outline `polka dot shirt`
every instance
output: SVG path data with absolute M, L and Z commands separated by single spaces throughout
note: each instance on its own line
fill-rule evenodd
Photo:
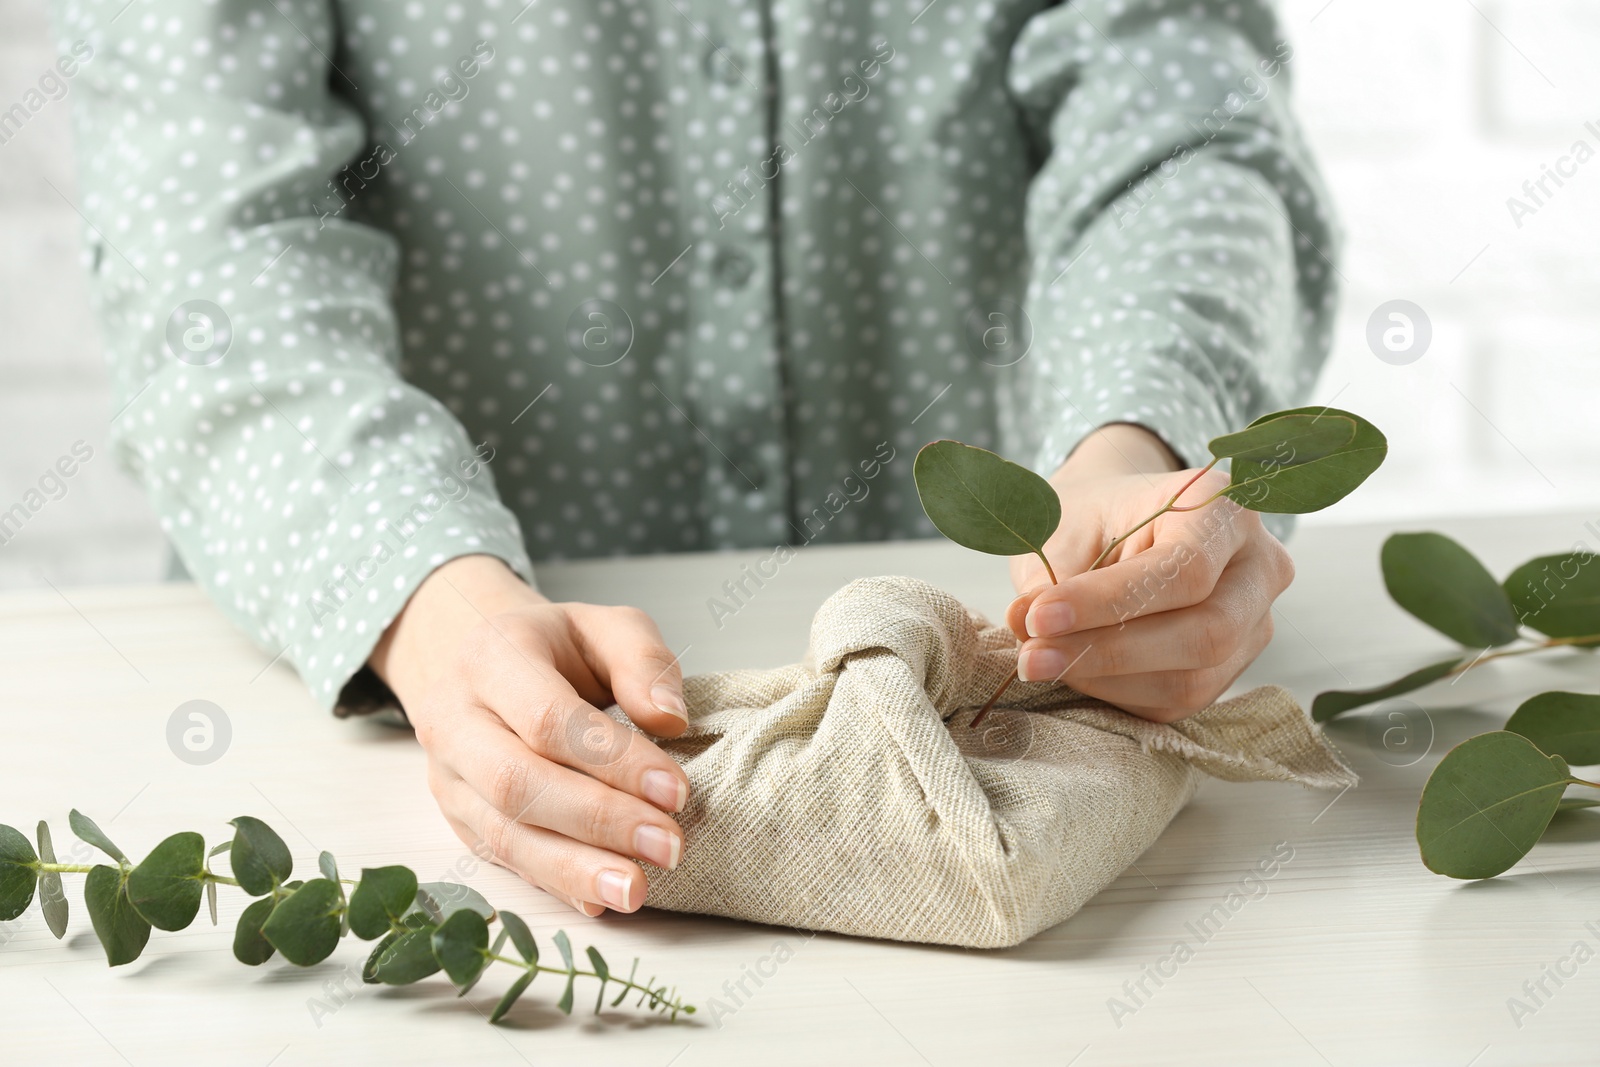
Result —
M 539 560 L 931 536 L 910 477 L 915 449 L 942 436 L 989 447 L 1048 475 L 1090 430 L 1116 420 L 1149 426 L 1187 461 L 1204 460 L 1208 438 L 1304 398 L 1328 349 L 1336 237 L 1320 179 L 1287 107 L 1294 53 L 1262 0 L 536 0 L 53 0 L 59 41 L 88 51 L 71 83 L 92 289 L 115 385 L 115 450 L 146 487 L 183 565 L 257 642 L 291 662 L 330 708 L 428 571 L 463 553 L 496 554 L 531 581 Z

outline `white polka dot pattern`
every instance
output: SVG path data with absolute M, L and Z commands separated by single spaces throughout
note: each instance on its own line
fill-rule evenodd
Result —
M 245 630 L 293 663 L 329 707 L 423 576 L 454 555 L 491 552 L 531 579 L 533 559 L 931 535 L 910 480 L 911 453 L 945 435 L 996 448 L 1048 474 L 1086 432 L 1113 420 L 1145 424 L 1192 460 L 1210 437 L 1305 395 L 1328 347 L 1334 238 L 1320 181 L 1286 107 L 1290 52 L 1260 0 L 1087 0 L 1053 7 L 1020 0 L 452 0 L 54 0 L 60 38 L 93 45 L 73 94 L 95 297 L 116 388 L 116 450 L 147 486 L 183 563 Z M 194 301 L 211 301 L 227 319 L 226 352 L 174 355 Z

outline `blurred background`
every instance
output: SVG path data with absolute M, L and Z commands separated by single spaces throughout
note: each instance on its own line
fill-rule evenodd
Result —
M 1571 0 L 1283 0 L 1279 8 L 1295 54 L 1289 65 L 1299 112 L 1332 189 L 1348 235 L 1342 320 L 1332 356 L 1312 399 L 1361 412 L 1390 435 L 1390 460 L 1360 492 L 1306 524 L 1375 521 L 1416 528 L 1441 515 L 1580 511 L 1600 520 L 1600 466 L 1595 462 L 1600 381 L 1595 336 L 1600 320 L 1600 69 L 1600 3 Z M 67 488 L 0 549 L 0 588 L 156 580 L 163 570 L 164 541 L 140 490 L 112 462 L 106 438 L 112 404 L 83 279 L 69 123 L 69 98 L 48 103 L 0 147 L 0 511 L 13 504 L 80 440 L 94 451 Z M 0 8 L 0 110 L 18 101 L 56 59 L 42 0 L 7 0 Z M 1570 545 L 1528 546 L 1550 552 Z

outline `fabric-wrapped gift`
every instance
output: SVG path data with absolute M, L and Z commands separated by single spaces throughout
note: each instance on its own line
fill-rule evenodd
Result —
M 1012 946 L 1068 918 L 1141 856 L 1193 794 L 1203 773 L 1228 781 L 1279 780 L 1338 790 L 1357 780 L 1287 691 L 1263 686 L 1171 725 L 1148 722 L 1059 685 L 1015 682 L 975 730 L 969 726 L 978 709 L 1016 667 L 1016 637 L 930 584 L 901 576 L 852 581 L 819 608 L 803 663 L 771 670 L 739 670 L 689 677 L 684 684 L 691 728 L 662 747 L 684 766 L 693 787 L 680 818 L 687 840 L 681 865 L 671 872 L 648 866 L 651 906 L 852 935 L 983 948 Z

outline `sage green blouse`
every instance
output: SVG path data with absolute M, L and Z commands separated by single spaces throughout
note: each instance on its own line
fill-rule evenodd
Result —
M 494 553 L 531 580 L 536 559 L 930 536 L 910 478 L 915 449 L 942 436 L 990 447 L 1048 474 L 1090 429 L 1117 420 L 1150 426 L 1189 462 L 1204 457 L 1207 438 L 1304 398 L 1329 344 L 1334 234 L 1320 181 L 1285 102 L 1293 56 L 1264 0 L 533 0 L 53 0 L 62 52 L 88 53 L 70 78 L 94 296 L 115 387 L 114 449 L 146 487 L 183 564 L 242 628 L 295 665 L 323 705 L 333 707 L 387 624 L 432 567 L 463 553 Z

